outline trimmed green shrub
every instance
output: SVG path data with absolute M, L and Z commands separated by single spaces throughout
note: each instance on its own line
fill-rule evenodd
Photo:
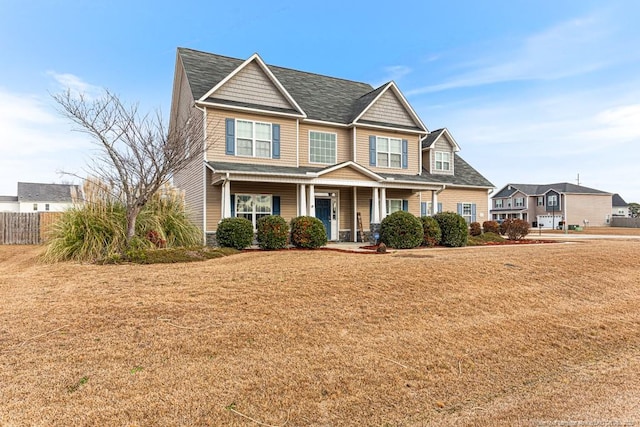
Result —
M 500 232 L 500 227 L 498 223 L 499 222 L 488 220 L 490 221 L 484 221 L 482 225 L 483 231 L 485 233 L 492 233 L 499 234 Z
M 482 230 L 479 222 L 472 222 L 470 225 L 469 230 L 469 234 L 472 236 L 478 236 L 482 234 Z
M 509 240 L 520 240 L 529 234 L 529 222 L 519 219 L 511 219 L 503 221 L 504 228 L 504 232 Z
M 409 212 L 401 211 L 396 211 L 383 219 L 380 228 L 380 240 L 389 247 L 399 249 L 408 249 L 417 247 L 423 242 L 424 234 L 422 223 L 418 218 Z
M 496 233 L 490 232 L 486 232 L 478 236 L 473 236 L 469 237 L 467 244 L 469 246 L 478 246 L 485 245 L 488 243 L 497 243 L 506 241 L 502 236 Z
M 281 216 L 275 215 L 270 215 L 258 219 L 257 224 L 257 239 L 259 247 L 266 250 L 282 249 L 287 247 L 287 243 L 289 235 L 289 227 L 285 220 Z
M 314 249 L 320 247 L 325 246 L 327 242 L 327 237 L 325 228 L 322 221 L 314 217 L 306 216 L 299 216 L 291 220 L 291 244 L 299 248 Z
M 225 218 L 220 221 L 216 233 L 216 238 L 217 242 L 220 247 L 227 247 L 241 250 L 252 245 L 254 235 L 252 222 L 245 218 Z
M 441 232 L 440 227 L 436 219 L 430 216 L 424 216 L 420 218 L 422 224 L 423 230 L 423 237 L 422 246 L 433 247 L 439 243 L 441 239 Z
M 467 224 L 464 218 L 459 214 L 452 212 L 441 212 L 434 216 L 440 227 L 442 234 L 440 244 L 449 247 L 461 247 L 466 245 L 469 233 Z

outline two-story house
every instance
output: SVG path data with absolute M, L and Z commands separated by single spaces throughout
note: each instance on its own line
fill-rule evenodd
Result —
M 530 222 L 533 227 L 557 228 L 562 224 L 583 226 L 584 225 L 603 226 L 609 224 L 611 214 L 612 194 L 602 191 L 570 183 L 542 184 L 508 184 L 491 196 L 491 216 L 493 220 L 499 221 L 509 218 L 517 218 Z
M 319 218 L 324 223 L 329 240 L 357 241 L 358 231 L 374 231 L 385 216 L 397 210 L 406 210 L 418 216 L 441 211 L 457 211 L 470 222 L 488 219 L 488 194 L 494 186 L 459 156 L 459 146 L 447 129 L 430 132 L 393 81 L 376 88 L 363 83 L 269 65 L 257 54 L 242 60 L 179 47 L 177 54 L 171 111 L 170 126 L 181 126 L 188 121 L 202 128 L 200 135 L 207 147 L 201 159 L 175 175 L 174 184 L 183 191 L 189 215 L 212 243 L 219 220 L 230 217 L 245 217 L 254 223 L 264 215 L 278 214 L 288 220 L 301 214 Z

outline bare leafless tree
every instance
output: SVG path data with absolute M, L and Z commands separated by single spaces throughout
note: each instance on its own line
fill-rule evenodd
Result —
M 90 136 L 97 149 L 88 166 L 88 173 L 109 185 L 112 189 L 114 198 L 118 199 L 125 205 L 127 226 L 127 247 L 135 234 L 137 217 L 152 195 L 171 179 L 172 175 L 186 167 L 190 162 L 201 159 L 205 144 L 199 121 L 185 118 L 182 123 L 176 123 L 167 129 L 160 113 L 140 115 L 138 111 L 138 105 L 125 105 L 118 96 L 106 89 L 100 98 L 94 99 L 68 91 L 52 96 L 58 105 L 60 113 L 74 123 L 77 130 Z

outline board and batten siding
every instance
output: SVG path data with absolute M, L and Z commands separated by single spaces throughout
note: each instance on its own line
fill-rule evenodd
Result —
M 336 164 L 348 161 L 353 159 L 352 153 L 353 149 L 352 136 L 352 131 L 348 129 L 335 127 L 318 125 L 301 122 L 299 127 L 300 143 L 300 166 L 324 167 L 331 166 L 326 164 L 310 162 L 309 133 L 311 131 L 323 132 L 336 134 L 337 145 L 336 148 Z
M 442 204 L 443 211 L 447 211 L 457 213 L 457 203 L 471 203 L 476 204 L 476 221 L 481 223 L 490 219 L 489 214 L 489 201 L 487 189 L 469 189 L 448 187 L 438 195 L 438 202 Z M 422 201 L 431 202 L 431 192 L 423 192 Z
M 207 108 L 207 141 L 208 145 L 207 160 L 213 161 L 285 166 L 297 166 L 297 125 L 296 120 L 282 117 L 268 116 L 226 110 Z M 233 155 L 227 155 L 225 148 L 225 119 L 229 118 L 254 121 L 280 125 L 280 159 L 241 156 Z
M 280 197 L 281 216 L 288 222 L 297 215 L 297 192 L 295 184 L 268 183 L 254 182 L 231 181 L 231 194 L 267 194 Z M 221 185 L 209 185 L 207 191 L 207 232 L 213 232 L 217 230 L 217 225 L 221 218 Z
M 292 109 L 293 107 L 256 62 L 252 62 L 247 65 L 229 80 L 212 95 L 212 97 L 227 100 L 258 105 L 268 106 L 287 109 Z
M 387 90 L 369 109 L 362 117 L 361 120 L 365 120 L 384 123 L 389 123 L 406 126 L 418 126 L 411 117 L 398 98 L 391 90 Z
M 420 171 L 419 168 L 420 144 L 418 135 L 400 132 L 396 132 L 374 129 L 358 128 L 356 137 L 357 141 L 356 146 L 357 151 L 356 155 L 357 163 L 377 173 L 417 175 Z M 386 137 L 408 140 L 408 157 L 407 155 L 408 168 L 393 168 L 370 166 L 369 140 L 369 136 Z

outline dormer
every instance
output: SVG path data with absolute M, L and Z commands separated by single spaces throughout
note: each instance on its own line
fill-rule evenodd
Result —
M 454 175 L 454 157 L 456 152 L 460 151 L 460 147 L 447 129 L 443 128 L 430 132 L 422 141 L 423 168 L 431 174 Z

